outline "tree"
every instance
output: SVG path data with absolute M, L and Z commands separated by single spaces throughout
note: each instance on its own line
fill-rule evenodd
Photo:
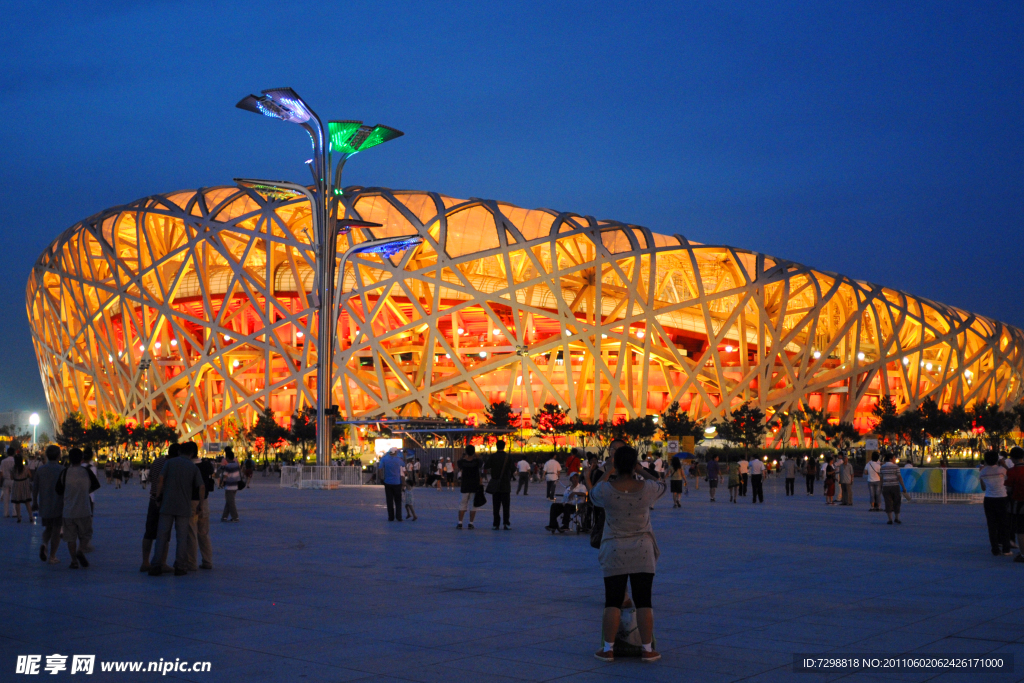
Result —
M 521 415 L 513 411 L 512 403 L 505 401 L 493 401 L 485 411 L 486 420 L 485 425 L 502 430 L 516 429 L 520 427 L 521 421 Z
M 767 426 L 764 413 L 758 408 L 753 408 L 745 404 L 730 413 L 728 419 L 724 425 L 728 439 L 743 444 L 748 450 L 751 446 L 760 444 L 767 430 Z
M 975 403 L 969 413 L 974 429 L 981 429 L 991 448 L 996 449 L 1001 447 L 1003 440 L 1007 438 L 1017 422 L 1017 414 L 1012 411 L 1000 411 L 997 404 L 990 404 L 986 401 L 980 401 Z
M 521 418 L 520 414 L 514 412 L 511 403 L 507 401 L 496 401 L 491 403 L 489 409 L 485 409 L 485 413 L 488 425 L 505 429 L 514 429 L 520 426 Z
M 826 422 L 822 431 L 828 443 L 837 450 L 841 450 L 848 447 L 849 443 L 856 439 L 859 435 L 853 424 L 849 422 L 840 422 L 836 424 L 830 424 Z
M 631 446 L 642 456 L 649 450 L 651 440 L 655 435 L 658 428 L 653 417 L 649 415 L 644 417 L 638 417 L 626 420 L 621 423 L 622 432 Z
M 797 415 L 797 419 L 809 429 L 812 448 L 824 438 L 827 442 L 828 438 L 825 430 L 828 425 L 827 417 L 824 411 L 810 408 L 800 411 Z
M 250 439 L 254 442 L 257 452 L 262 455 L 265 463 L 268 461 L 268 449 L 272 447 L 289 433 L 275 421 L 273 412 L 268 406 L 263 412 L 258 414 L 256 423 L 249 432 Z
M 86 444 L 86 429 L 82 414 L 76 411 L 69 414 L 61 424 L 56 439 L 57 443 L 64 448 L 80 447 Z
M 552 446 L 556 446 L 558 428 L 565 424 L 567 418 L 565 410 L 559 405 L 555 403 L 549 402 L 543 405 L 536 415 L 536 429 L 543 434 L 549 435 L 552 440 Z
M 901 426 L 898 417 L 895 403 L 891 396 L 884 396 L 872 410 L 872 414 L 876 419 L 874 430 L 886 438 L 892 437 L 894 440 L 900 433 Z
M 286 437 L 289 442 L 299 447 L 302 455 L 302 460 L 305 461 L 307 445 L 311 442 L 315 442 L 316 436 L 316 422 L 306 411 L 298 411 L 292 416 L 290 428 Z
M 94 420 L 84 431 L 83 438 L 84 444 L 91 447 L 96 451 L 109 445 L 113 438 L 112 431 L 103 423 L 99 420 Z
M 685 437 L 692 437 L 695 441 L 703 437 L 703 427 L 691 419 L 687 413 L 680 410 L 678 401 L 670 404 L 660 417 L 660 428 L 664 437 L 668 439 L 681 439 Z

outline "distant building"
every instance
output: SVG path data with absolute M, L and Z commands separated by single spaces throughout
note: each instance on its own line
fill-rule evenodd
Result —
M 27 433 L 31 435 L 33 430 L 30 421 L 30 417 L 34 412 L 38 413 L 40 420 L 37 430 L 37 434 L 41 435 L 45 433 L 52 438 L 54 433 L 49 417 L 48 413 L 45 411 L 0 411 L 0 426 L 14 425 L 18 433 Z

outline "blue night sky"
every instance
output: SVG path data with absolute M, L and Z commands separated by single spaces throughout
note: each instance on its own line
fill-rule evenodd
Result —
M 325 117 L 386 123 L 406 132 L 406 137 L 352 160 L 345 183 L 438 191 L 459 197 L 483 197 L 628 221 L 703 242 L 732 244 L 912 292 L 1023 327 L 1024 165 L 1024 3 L 1000 3 L 694 3 L 544 3 L 138 2 L 106 0 L 75 3 L 1 2 L 0 78 L 6 122 L 0 129 L 0 269 L 0 352 L 0 409 L 42 409 L 45 405 L 25 317 L 24 284 L 36 257 L 59 232 L 97 211 L 155 193 L 229 183 L 238 176 L 307 180 L 308 142 L 300 129 L 234 109 L 241 96 L 269 87 L 292 86 Z

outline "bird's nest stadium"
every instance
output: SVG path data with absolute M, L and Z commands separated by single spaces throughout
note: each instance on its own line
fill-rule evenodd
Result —
M 355 254 L 337 279 L 335 361 L 331 379 L 334 400 L 343 416 L 480 416 L 491 401 L 506 400 L 529 417 L 548 401 L 585 420 L 640 416 L 661 411 L 674 400 L 694 418 L 717 418 L 743 402 L 769 412 L 814 408 L 866 430 L 871 407 L 886 394 L 903 410 L 932 397 L 942 406 L 986 401 L 1008 407 L 1021 399 L 1024 337 L 1017 328 L 920 297 L 731 246 L 703 244 L 633 225 L 551 210 L 528 210 L 497 201 L 456 199 L 435 193 L 354 187 L 344 190 L 345 215 L 384 226 L 357 229 L 339 239 L 338 256 L 360 241 L 387 236 L 420 235 L 422 244 L 393 256 Z M 284 198 L 233 185 L 157 195 L 99 213 L 63 232 L 38 259 L 27 282 L 26 305 L 43 385 L 57 425 L 74 410 L 90 418 L 109 411 L 136 421 L 157 420 L 176 426 L 182 434 L 217 441 L 228 424 L 250 425 L 266 406 L 283 418 L 317 400 L 316 310 L 312 300 L 315 253 L 310 241 L 310 205 L 305 198 Z

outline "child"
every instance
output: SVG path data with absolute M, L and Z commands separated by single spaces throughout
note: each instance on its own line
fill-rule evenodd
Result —
M 406 513 L 406 519 L 409 519 L 411 515 L 413 522 L 418 519 L 414 509 L 414 498 L 413 487 L 407 483 L 403 485 L 404 493 L 403 495 L 404 499 L 404 505 Z

